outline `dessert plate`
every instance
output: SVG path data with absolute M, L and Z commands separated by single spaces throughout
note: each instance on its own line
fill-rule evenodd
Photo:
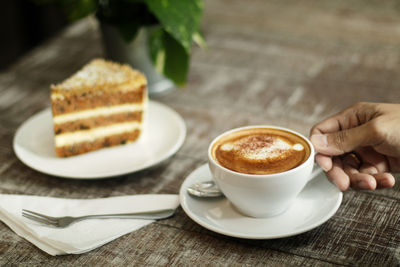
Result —
M 270 239 L 281 238 L 296 235 L 310 230 L 322 224 L 335 214 L 341 203 L 342 199 L 342 192 L 329 182 L 322 173 L 309 182 L 289 209 L 283 213 L 274 217 L 266 218 L 254 218 L 245 216 L 238 212 L 225 197 L 208 199 L 193 197 L 187 193 L 187 188 L 194 183 L 209 180 L 212 176 L 206 163 L 194 171 L 185 179 L 180 189 L 180 202 L 183 209 L 189 217 L 202 226 L 210 230 L 224 235 L 241 238 L 252 239 Z
M 54 146 L 54 138 L 52 117 L 50 108 L 44 110 L 34 115 L 22 124 L 18 129 L 14 137 L 13 144 L 14 151 L 19 159 L 28 166 L 38 171 L 48 174 L 67 178 L 86 179 L 94 179 L 111 177 L 139 171 L 157 164 L 170 157 L 180 148 L 184 141 L 186 134 L 186 126 L 181 116 L 173 110 L 165 105 L 153 101 L 149 101 L 147 124 L 143 133 L 138 141 L 127 145 L 107 148 L 81 155 L 65 158 L 60 158 L 56 156 Z

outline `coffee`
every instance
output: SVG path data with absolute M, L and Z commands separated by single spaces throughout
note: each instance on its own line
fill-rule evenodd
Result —
M 294 168 L 300 165 L 308 159 L 311 150 L 307 142 L 300 136 L 285 130 L 270 128 L 250 128 L 236 131 L 223 136 L 216 140 L 211 149 L 211 154 L 214 160 L 227 169 L 241 173 L 250 174 L 269 174 L 283 172 Z

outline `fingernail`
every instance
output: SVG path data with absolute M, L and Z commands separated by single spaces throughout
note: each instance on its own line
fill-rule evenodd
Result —
M 326 165 L 328 164 L 326 161 L 322 160 L 317 160 L 316 158 L 316 161 L 321 168 L 322 168 L 324 172 L 328 172 L 329 170 L 328 166 Z
M 328 172 L 329 170 L 327 166 L 324 166 L 323 164 L 319 166 L 325 171 L 323 172 Z
M 327 166 L 324 166 L 323 162 L 320 162 L 316 161 L 318 165 L 322 168 L 324 172 L 328 172 L 329 170 Z
M 368 189 L 369 187 L 369 186 L 368 182 L 367 182 L 363 180 L 357 182 L 357 186 L 361 189 Z
M 330 179 L 331 183 L 332 182 L 340 191 L 341 189 L 338 184 L 334 179 Z
M 381 186 L 384 188 L 390 188 L 394 186 L 395 182 L 395 181 L 390 179 L 386 179 L 386 180 L 381 181 Z
M 328 145 L 327 136 L 322 134 L 315 134 L 310 137 L 311 142 L 317 147 L 327 147 Z

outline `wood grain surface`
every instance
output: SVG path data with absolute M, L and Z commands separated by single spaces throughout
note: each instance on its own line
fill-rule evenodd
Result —
M 92 58 L 104 56 L 99 29 L 94 20 L 86 19 L 75 23 L 55 38 L 35 49 L 0 74 L 0 193 L 5 193 L 75 198 L 91 198 L 150 193 L 177 193 L 186 176 L 207 160 L 207 145 L 217 134 L 234 127 L 255 124 L 273 124 L 291 128 L 307 135 L 311 126 L 324 118 L 358 101 L 389 102 L 400 103 L 400 3 L 396 0 L 301 0 L 242 1 L 238 0 L 210 0 L 205 2 L 205 13 L 202 27 L 208 44 L 208 50 L 193 49 L 188 86 L 152 98 L 174 108 L 184 119 L 188 129 L 186 141 L 178 153 L 165 162 L 148 170 L 104 180 L 71 180 L 54 177 L 34 171 L 17 159 L 12 148 L 13 137 L 18 126 L 35 113 L 49 106 L 49 85 L 60 81 L 72 74 Z M 74 265 L 103 266 L 117 265 L 138 266 L 190 265 L 221 266 L 400 266 L 400 181 L 398 176 L 395 188 L 375 191 L 347 191 L 338 212 L 324 224 L 308 232 L 292 237 L 273 240 L 251 240 L 232 238 L 209 231 L 195 223 L 180 209 L 175 217 L 149 225 L 83 255 L 50 256 L 15 234 L 4 224 L 0 223 L 0 266 L 70 266 Z

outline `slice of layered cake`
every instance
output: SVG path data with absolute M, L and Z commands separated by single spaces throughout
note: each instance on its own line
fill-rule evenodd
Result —
M 126 65 L 122 65 L 101 59 L 95 59 L 69 78 L 59 84 L 51 86 L 51 97 L 55 139 L 56 154 L 60 157 L 66 157 L 80 154 L 103 148 L 132 142 L 138 139 L 142 131 L 145 111 L 147 106 L 147 83 L 144 75 Z

